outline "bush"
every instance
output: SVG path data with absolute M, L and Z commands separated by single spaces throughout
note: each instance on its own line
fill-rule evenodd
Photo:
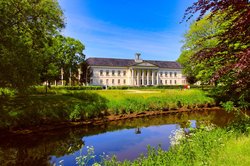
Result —
M 12 97 L 16 94 L 16 90 L 14 90 L 7 88 L 1 88 L 0 86 L 0 96 L 1 98 L 8 97 Z

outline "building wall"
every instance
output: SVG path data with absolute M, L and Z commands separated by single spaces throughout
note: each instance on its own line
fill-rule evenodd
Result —
M 93 85 L 97 85 L 106 86 L 104 85 L 111 86 L 123 86 L 125 85 L 130 86 L 131 84 L 131 79 L 132 75 L 131 70 L 127 67 L 116 67 L 98 66 L 94 67 L 92 66 L 90 70 L 92 70 L 92 75 L 90 79 L 90 84 Z M 186 84 L 186 80 L 182 73 L 180 69 L 175 69 L 159 68 L 158 71 L 158 76 L 159 82 L 158 80 L 158 85 L 182 85 Z M 155 79 L 155 83 L 157 82 L 156 79 L 157 73 L 154 77 Z M 151 76 L 150 79 L 150 83 L 152 79 L 152 77 Z

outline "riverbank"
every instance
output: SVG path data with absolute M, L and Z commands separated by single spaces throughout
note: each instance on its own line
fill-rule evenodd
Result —
M 0 131 L 0 133 L 5 133 L 5 136 L 14 136 L 21 135 L 32 134 L 50 131 L 74 127 L 91 125 L 92 126 L 98 126 L 114 121 L 118 121 L 137 118 L 138 118 L 161 115 L 175 115 L 180 113 L 180 117 L 182 112 L 183 113 L 187 113 L 202 112 L 206 114 L 207 113 L 211 111 L 222 111 L 222 108 L 218 107 L 204 108 L 206 107 L 202 108 L 198 108 L 190 109 L 182 108 L 177 110 L 159 111 L 147 111 L 139 113 L 124 114 L 118 115 L 112 115 L 104 116 L 101 118 L 95 118 L 88 120 L 82 121 L 68 122 L 64 122 L 52 124 L 45 124 L 37 126 L 32 126 L 24 128 L 18 128 L 10 130 L 4 130 Z
M 0 119 L 0 127 L 2 130 L 13 131 L 24 130 L 28 128 L 38 128 L 41 126 L 47 126 L 61 124 L 66 125 L 64 124 L 85 123 L 93 123 L 94 120 L 99 121 L 105 119 L 118 119 L 155 114 L 162 112 L 168 112 L 175 111 L 180 109 L 185 110 L 194 110 L 200 108 L 209 108 L 215 105 L 212 98 L 208 97 L 206 93 L 198 89 L 186 90 L 168 90 L 148 89 L 146 90 L 79 90 L 75 91 L 67 90 L 60 90 L 47 94 L 34 94 L 24 97 L 20 97 L 16 96 L 7 98 L 0 105 L 2 112 Z

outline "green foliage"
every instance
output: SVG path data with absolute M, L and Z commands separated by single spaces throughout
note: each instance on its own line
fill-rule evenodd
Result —
M 59 80 L 61 75 L 61 73 L 64 77 L 64 81 L 65 79 L 67 84 L 68 83 L 70 79 L 71 76 L 71 80 L 76 79 L 72 73 L 76 73 L 78 72 L 79 64 L 83 62 L 85 57 L 84 53 L 83 55 L 83 50 L 85 49 L 84 45 L 78 40 L 69 37 L 65 37 L 61 35 L 58 35 L 54 37 L 52 39 L 52 44 L 46 45 L 46 50 L 44 58 L 42 62 L 43 64 L 43 68 L 41 72 L 41 81 L 46 81 Z
M 225 3 L 221 0 L 217 2 L 211 1 L 200 1 L 195 3 L 186 10 L 185 17 L 188 15 L 192 17 L 196 12 L 201 11 L 200 17 L 195 23 L 191 25 L 189 30 L 185 35 L 185 42 L 182 54 L 179 59 L 179 62 L 185 67 L 184 72 L 193 76 L 204 82 L 209 82 L 217 86 L 214 92 L 219 102 L 232 101 L 236 107 L 240 107 L 240 109 L 248 109 L 250 100 L 250 80 L 249 59 L 250 42 L 249 38 L 250 38 L 249 20 L 250 12 L 249 1 L 243 1 L 239 3 L 232 1 L 226 1 Z M 203 15 L 210 11 L 209 17 Z M 206 23 L 203 26 L 202 23 Z
M 224 109 L 229 112 L 233 112 L 231 111 L 235 110 L 234 103 L 232 101 L 228 101 L 224 103 L 222 102 L 221 104 Z
M 217 66 L 220 65 L 220 60 L 218 59 L 200 61 L 197 59 L 193 58 L 196 53 L 203 49 L 206 49 L 211 48 L 217 45 L 218 43 L 218 37 L 214 37 L 227 27 L 218 26 L 220 25 L 219 24 L 223 19 L 223 15 L 218 15 L 211 18 L 208 18 L 211 16 L 209 15 L 196 22 L 193 22 L 190 26 L 189 30 L 185 33 L 184 38 L 182 49 L 182 52 L 179 58 L 178 57 L 178 62 L 181 63 L 184 68 L 183 71 L 186 76 L 187 76 L 187 80 L 191 83 L 193 83 L 197 81 L 198 80 L 203 82 L 206 83 L 210 82 L 210 79 Z M 208 67 L 210 67 L 209 69 L 208 71 Z
M 50 124 L 64 122 L 68 122 L 74 120 L 84 120 L 88 119 L 102 116 L 102 111 L 106 109 L 106 99 L 96 94 L 82 92 L 80 93 L 52 94 L 45 96 L 42 95 L 25 97 L 25 98 L 16 96 L 11 98 L 6 99 L 4 102 L 0 102 L 1 113 L 0 120 L 0 129 L 6 129 L 28 127 L 45 124 Z
M 17 89 L 21 92 L 25 91 L 29 86 L 39 82 L 39 75 L 42 68 L 42 60 L 46 51 L 45 46 L 49 44 L 53 37 L 64 25 L 63 13 L 59 6 L 58 2 L 53 0 L 42 0 L 38 1 L 28 0 L 12 0 L 8 1 L 4 0 L 0 0 L 0 16 L 1 20 L 0 25 L 0 34 L 1 38 L 0 43 L 0 71 L 5 71 L 0 73 L 0 87 L 9 87 Z
M 16 91 L 12 89 L 6 88 L 0 88 L 0 98 L 11 97 L 13 97 L 16 93 Z

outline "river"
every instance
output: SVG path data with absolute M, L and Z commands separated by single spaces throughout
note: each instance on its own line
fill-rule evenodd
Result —
M 222 111 L 214 111 L 192 112 L 178 113 L 166 115 L 161 115 L 123 120 L 108 122 L 98 126 L 91 125 L 50 131 L 12 137 L 1 134 L 0 139 L 0 165 L 23 165 L 27 166 L 50 165 L 59 165 L 60 160 L 65 166 L 77 164 L 75 158 L 81 155 L 85 155 L 87 150 L 87 146 L 93 146 L 95 151 L 96 159 L 97 161 L 101 160 L 99 156 L 104 154 L 109 156 L 116 155 L 119 161 L 136 159 L 142 153 L 146 154 L 148 144 L 152 147 L 158 147 L 159 145 L 166 151 L 170 146 L 170 136 L 174 130 L 182 128 L 195 127 L 212 123 L 218 126 L 224 126 L 233 119 L 233 116 L 221 110 Z

